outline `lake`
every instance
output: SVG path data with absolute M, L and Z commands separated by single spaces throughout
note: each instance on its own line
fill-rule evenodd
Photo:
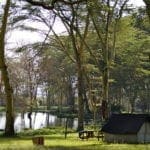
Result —
M 50 113 L 33 112 L 31 116 L 32 120 L 32 129 L 39 129 L 44 127 L 53 126 L 65 126 L 66 122 L 66 118 L 58 118 L 57 116 L 49 114 Z M 15 124 L 14 122 L 15 130 L 16 132 L 20 132 L 21 130 L 29 128 L 29 122 L 28 113 L 23 114 L 19 113 L 17 113 L 15 117 Z M 5 116 L 5 112 L 0 112 L 0 130 L 3 130 L 5 127 L 6 118 Z M 68 119 L 68 127 L 76 129 L 77 127 L 77 123 L 78 123 L 76 118 L 74 119 Z

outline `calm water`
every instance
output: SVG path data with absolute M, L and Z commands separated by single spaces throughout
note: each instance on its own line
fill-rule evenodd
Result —
M 59 118 L 56 116 L 46 113 L 38 113 L 40 112 L 36 113 L 35 112 L 31 114 L 32 122 L 32 127 L 33 129 L 37 129 L 50 126 L 65 126 L 66 120 L 66 118 Z M 26 128 L 29 128 L 29 124 L 28 113 L 25 113 L 24 115 L 20 113 L 17 113 L 15 119 L 15 130 L 18 132 Z M 5 127 L 6 118 L 5 116 L 5 112 L 0 112 L 0 129 L 4 129 Z M 69 119 L 68 122 L 68 126 L 72 128 L 76 128 L 77 126 L 77 119 Z

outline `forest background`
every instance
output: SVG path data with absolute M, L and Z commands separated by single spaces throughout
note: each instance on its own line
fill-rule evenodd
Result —
M 7 0 L 5 5 L 1 5 L 1 14 L 0 19 L 2 19 L 0 37 L 0 64 L 1 72 L 0 93 L 1 105 L 6 105 L 6 122 L 5 135 L 14 135 L 14 109 L 18 108 L 21 111 L 28 111 L 32 113 L 35 107 L 37 109 L 41 106 L 46 106 L 48 111 L 53 106 L 57 106 L 59 112 L 61 112 L 63 107 L 67 107 L 67 111 L 77 113 L 78 117 L 78 130 L 84 130 L 84 121 L 86 114 L 94 114 L 100 120 L 108 118 L 109 114 L 113 112 L 149 113 L 150 109 L 149 92 L 150 86 L 149 81 L 150 72 L 149 68 L 150 54 L 150 34 L 149 13 L 149 2 L 146 0 L 146 7 L 142 7 L 138 9 L 134 9 L 133 5 L 127 4 L 128 0 L 84 1 L 85 0 L 69 1 L 35 1 L 31 0 L 13 1 Z M 14 34 L 13 30 L 29 31 L 36 32 L 40 35 L 40 40 L 30 43 L 19 42 L 18 46 L 13 47 L 6 44 L 10 44 L 8 38 L 10 33 Z M 54 23 L 65 28 L 65 32 L 60 34 L 54 30 Z M 5 56 L 6 48 L 9 55 Z M 33 39 L 32 34 L 28 39 Z M 41 41 L 41 36 L 44 37 Z

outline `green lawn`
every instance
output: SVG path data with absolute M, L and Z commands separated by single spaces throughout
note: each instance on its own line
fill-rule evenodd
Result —
M 67 139 L 65 139 L 63 134 L 58 134 L 46 135 L 44 136 L 45 140 L 44 146 L 34 146 L 32 143 L 32 136 L 28 137 L 25 136 L 23 137 L 8 138 L 0 137 L 0 150 L 150 150 L 150 144 L 110 144 L 104 143 L 101 141 L 99 141 L 95 138 L 87 140 L 80 140 L 77 133 L 70 133 L 72 134 L 68 134 Z

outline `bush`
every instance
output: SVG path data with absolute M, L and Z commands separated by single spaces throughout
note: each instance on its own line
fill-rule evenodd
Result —
M 51 127 L 47 128 L 44 128 L 35 130 L 31 129 L 27 129 L 19 133 L 18 134 L 18 135 L 23 136 L 29 136 L 44 135 L 59 134 L 64 134 L 64 129 L 65 131 L 64 127 Z M 72 133 L 76 131 L 73 130 L 68 128 L 68 133 Z

